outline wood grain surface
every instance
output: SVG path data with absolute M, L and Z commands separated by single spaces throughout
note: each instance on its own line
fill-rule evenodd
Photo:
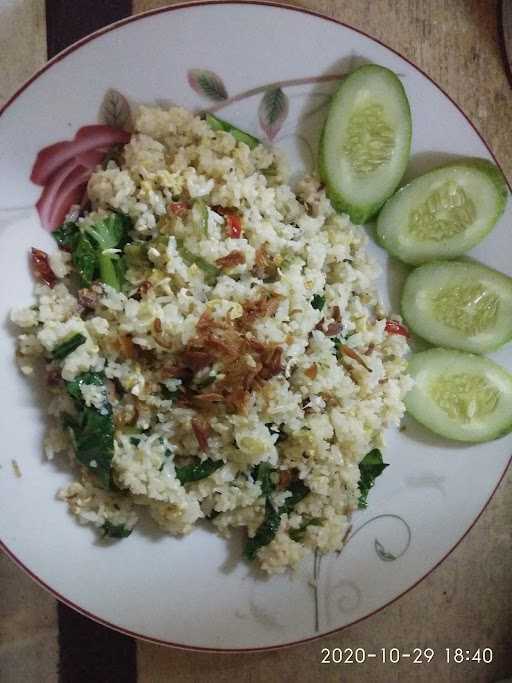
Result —
M 0 0 L 0 105 L 37 69 L 46 61 L 46 38 L 44 0 Z
M 508 0 L 498 0 L 499 5 L 498 10 L 498 28 L 502 52 L 508 79 L 512 88 L 512 3 Z
M 366 681 L 370 683 L 415 682 L 494 683 L 512 675 L 511 627 L 512 623 L 512 552 L 510 514 L 512 507 L 512 475 L 510 471 L 486 511 L 450 557 L 416 588 L 380 613 L 335 635 L 299 647 L 267 653 L 236 655 L 215 655 L 182 652 L 141 643 L 137 646 L 138 680 L 142 683 L 161 683 L 169 681 L 219 683 L 339 681 Z M 416 63 L 444 88 L 476 124 L 495 153 L 508 178 L 512 182 L 512 91 L 507 81 L 498 44 L 495 0 L 291 0 L 289 4 L 310 8 L 336 18 L 372 34 Z M 0 680 L 4 683 L 56 681 L 56 669 L 50 670 L 55 657 L 55 602 L 0 555 Z M 43 0 L 0 0 L 0 105 L 47 56 Z M 399 648 L 404 651 L 417 647 L 431 647 L 439 654 L 431 664 L 415 665 L 405 661 L 398 665 L 384 665 L 371 661 L 361 665 L 321 665 L 321 649 L 328 647 Z M 445 647 L 492 647 L 496 653 L 492 664 L 444 664 L 443 656 Z M 175 3 L 150 0 L 134 0 L 134 13 Z

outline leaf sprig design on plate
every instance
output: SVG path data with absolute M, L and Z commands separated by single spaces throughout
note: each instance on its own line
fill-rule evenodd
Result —
M 397 556 L 385 550 L 384 546 L 382 544 L 378 539 L 375 539 L 374 544 L 375 550 L 379 558 L 383 561 L 393 561 L 397 559 Z
M 109 89 L 105 94 L 100 109 L 100 118 L 103 123 L 115 128 L 126 128 L 130 122 L 131 116 L 131 111 L 129 103 L 125 96 L 115 89 Z
M 269 88 L 265 93 L 260 103 L 258 110 L 258 115 L 260 124 L 268 139 L 271 141 L 276 137 L 288 115 L 289 109 L 289 101 L 288 97 L 284 92 L 280 86 L 273 88 Z
M 188 81 L 193 90 L 200 95 L 214 101 L 219 102 L 228 98 L 227 90 L 221 78 L 211 70 L 201 69 L 192 69 L 188 71 Z
M 350 527 L 345 536 L 343 548 L 335 553 L 338 557 L 342 555 L 345 548 L 363 529 L 379 520 L 387 520 L 393 523 L 394 527 L 387 529 L 394 535 L 401 529 L 402 539 L 397 552 L 390 552 L 378 538 L 374 538 L 373 546 L 377 557 L 383 562 L 393 562 L 404 556 L 410 547 L 412 539 L 411 527 L 401 516 L 391 513 L 382 513 L 367 520 L 354 530 Z M 322 616 L 320 608 L 321 582 L 321 562 L 323 557 L 317 549 L 314 554 L 313 573 L 313 583 L 315 632 L 319 633 Z M 358 586 L 354 583 L 342 580 L 337 583 L 337 587 L 349 587 L 356 599 L 356 604 L 349 609 L 355 609 L 360 599 L 360 592 Z M 329 595 L 329 604 L 332 603 L 332 586 Z M 396 547 L 396 538 L 392 540 Z

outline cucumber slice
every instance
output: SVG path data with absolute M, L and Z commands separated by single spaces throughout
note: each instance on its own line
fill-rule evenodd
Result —
M 466 159 L 439 168 L 422 175 L 401 189 L 387 201 L 378 218 L 377 235 L 382 245 L 392 254 L 404 262 L 416 265 L 435 260 L 456 258 L 475 246 L 490 232 L 504 211 L 508 194 L 506 182 L 500 170 L 492 163 L 484 159 Z
M 482 265 L 469 262 L 441 262 L 424 265 L 414 270 L 407 278 L 402 293 L 402 314 L 413 332 L 435 345 L 479 353 L 494 351 L 512 338 L 512 278 Z
M 403 86 L 398 78 L 392 71 L 377 65 L 364 65 L 353 72 L 344 80 L 334 95 L 323 131 L 320 146 L 320 173 L 330 199 L 337 211 L 348 213 L 354 222 L 361 223 L 372 217 L 395 190 L 402 177 L 409 158 L 412 128 L 410 107 Z
M 415 381 L 415 387 L 407 394 L 405 402 L 408 412 L 419 422 L 434 432 L 449 439 L 467 442 L 480 442 L 492 440 L 512 430 L 512 375 L 495 363 L 484 357 L 462 352 L 443 349 L 433 349 L 413 355 L 409 363 L 408 372 Z

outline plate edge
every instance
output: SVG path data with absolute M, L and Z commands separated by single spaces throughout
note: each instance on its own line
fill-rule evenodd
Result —
M 153 9 L 127 17 L 101 28 L 70 45 L 44 64 L 15 91 L 0 108 L 0 117 L 31 84 L 54 65 L 79 48 L 101 36 L 130 23 L 152 16 L 173 11 L 203 6 L 210 6 L 248 5 L 279 8 L 304 14 L 328 21 L 344 27 L 380 45 L 402 59 L 434 85 L 452 104 L 461 114 L 477 135 L 503 174 L 510 192 L 512 192 L 512 181 L 509 181 L 488 142 L 459 104 L 430 76 L 409 58 L 377 38 L 347 23 L 314 10 L 272 0 L 193 0 L 172 5 Z M 179 644 L 143 635 L 113 624 L 94 615 L 61 595 L 33 573 L 0 539 L 0 549 L 35 582 L 57 599 L 73 609 L 96 622 L 126 635 L 151 643 L 188 651 L 217 653 L 262 652 L 289 648 L 312 642 L 339 632 L 371 617 L 392 604 L 412 590 L 435 570 L 458 547 L 475 525 L 488 506 L 504 478 L 512 462 L 511 455 L 497 483 L 486 502 L 465 532 L 441 559 L 412 585 L 383 605 L 366 615 L 341 627 L 299 640 L 270 646 L 242 648 L 216 648 Z

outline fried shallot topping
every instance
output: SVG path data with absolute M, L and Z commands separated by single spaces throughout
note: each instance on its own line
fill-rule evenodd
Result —
M 255 256 L 255 264 L 252 270 L 253 274 L 260 279 L 265 280 L 275 278 L 277 274 L 277 266 L 272 256 L 268 252 L 265 244 L 257 249 Z
M 248 328 L 257 318 L 268 317 L 272 317 L 276 312 L 283 298 L 279 294 L 268 292 L 257 300 L 245 302 L 243 306 L 243 316 L 241 322 L 238 324 Z
M 126 334 L 123 334 L 118 337 L 117 341 L 119 349 L 120 355 L 125 359 L 137 359 L 139 356 L 139 348 L 134 343 L 131 336 Z
M 226 256 L 216 259 L 216 264 L 221 268 L 230 268 L 245 263 L 245 256 L 242 251 L 234 250 L 227 254 Z
M 201 451 L 206 452 L 208 449 L 208 438 L 210 433 L 210 429 L 209 425 L 205 422 L 197 418 L 192 418 L 191 425 L 198 444 Z
M 207 310 L 200 318 L 196 327 L 196 336 L 191 339 L 171 364 L 164 365 L 161 375 L 165 378 L 173 377 L 181 379 L 186 389 L 182 404 L 192 406 L 199 410 L 211 410 L 212 404 L 223 402 L 228 410 L 239 413 L 245 413 L 251 392 L 283 370 L 282 348 L 275 344 L 261 342 L 255 339 L 248 330 L 249 323 L 261 314 L 262 310 L 272 309 L 275 305 L 269 303 L 274 299 L 266 297 L 264 305 L 260 300 L 249 304 L 242 318 L 236 321 L 225 319 L 215 320 Z M 205 391 L 193 389 L 193 380 L 196 373 L 212 365 L 216 366 L 217 378 L 205 387 Z

